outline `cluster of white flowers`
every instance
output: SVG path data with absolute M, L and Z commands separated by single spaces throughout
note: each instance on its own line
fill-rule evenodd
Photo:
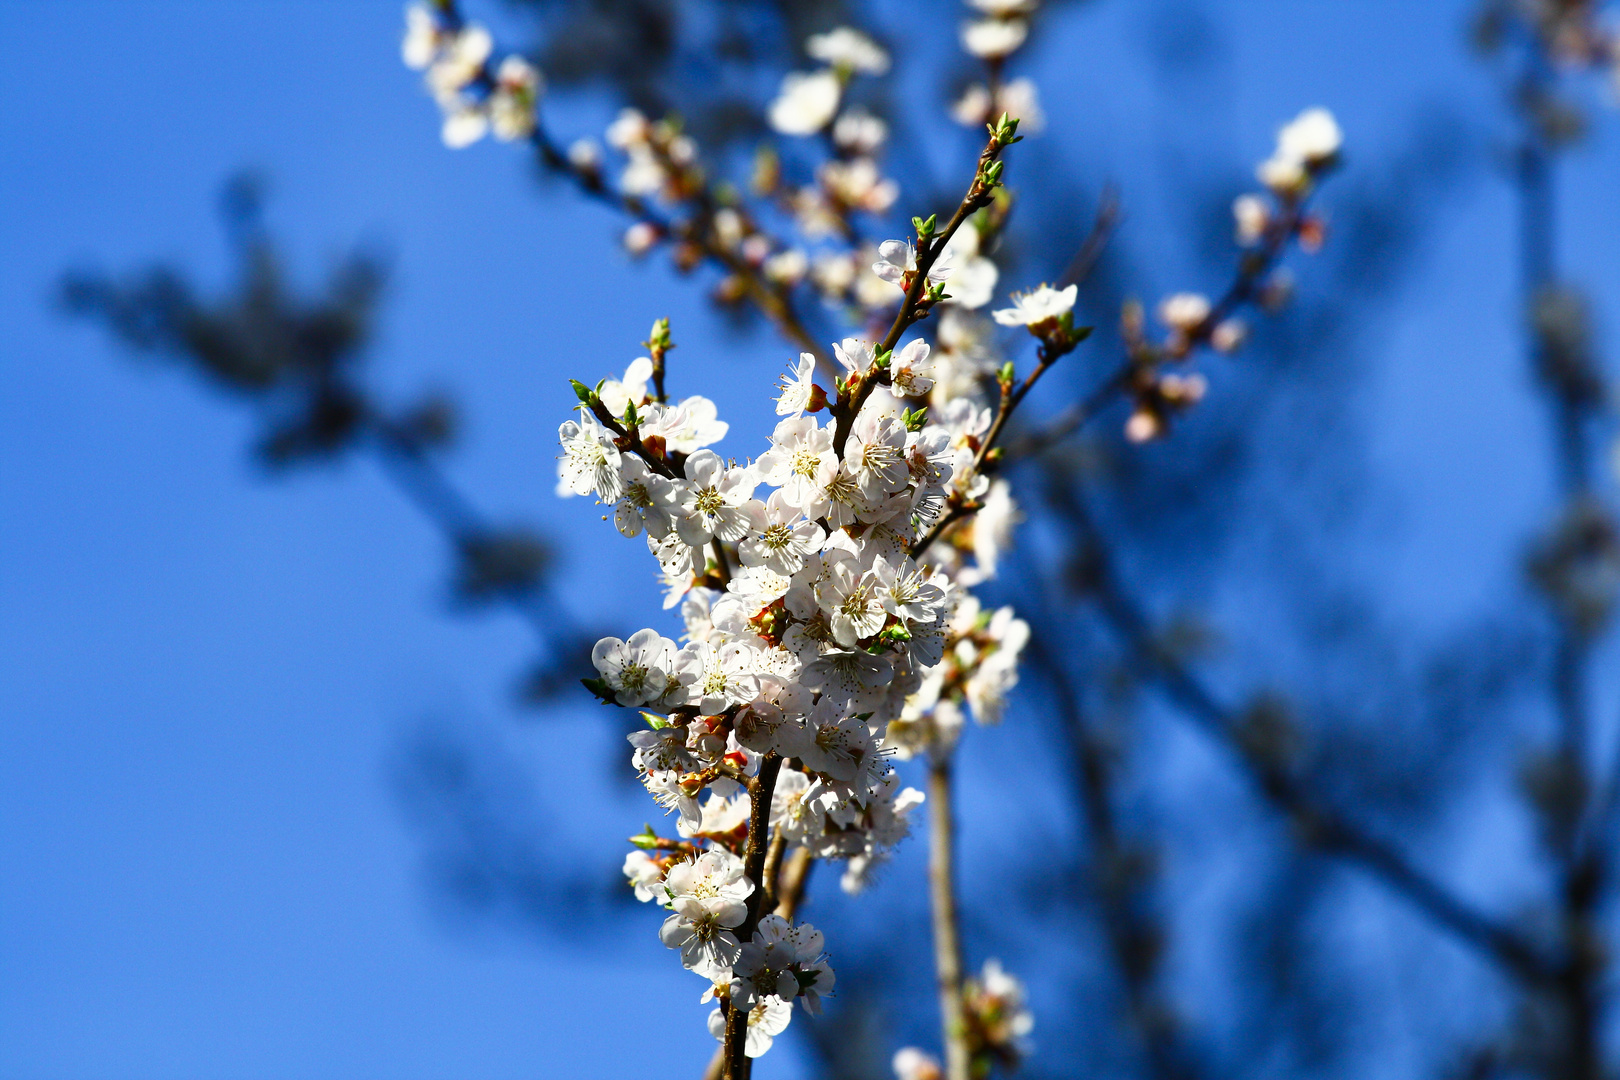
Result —
M 1022 121 L 1021 129 L 1027 132 L 1037 131 L 1045 124 L 1034 83 L 1027 78 L 999 79 L 999 66 L 1026 42 L 1030 28 L 1030 19 L 1038 5 L 1038 0 L 965 0 L 977 13 L 977 17 L 962 25 L 961 40 L 965 52 L 997 67 L 996 76 L 991 83 L 972 83 L 951 106 L 952 117 L 963 125 L 976 128 L 1004 113 Z
M 784 77 L 778 97 L 771 103 L 767 115 L 771 126 L 781 134 L 801 136 L 818 134 L 835 122 L 847 83 L 856 74 L 881 75 L 889 71 L 890 61 L 888 54 L 865 34 L 848 27 L 840 27 L 826 33 L 811 36 L 806 43 L 806 54 L 827 66 L 811 72 L 792 72 Z
M 1324 108 L 1309 108 L 1279 130 L 1276 147 L 1272 155 L 1257 168 L 1257 177 L 1266 187 L 1280 198 L 1295 199 L 1308 192 L 1313 179 L 1336 160 L 1342 141 L 1341 131 L 1332 114 Z
M 1028 1037 L 1034 1026 L 1034 1018 L 1027 1006 L 1023 983 L 1005 971 L 998 960 L 990 959 L 984 965 L 979 975 L 965 980 L 963 990 L 963 1034 L 969 1061 L 969 1072 L 976 1077 L 988 1075 L 994 1062 L 1006 1070 L 1012 1070 L 1031 1049 Z M 944 1071 L 938 1058 L 916 1047 L 904 1047 L 894 1055 L 891 1065 L 897 1080 L 943 1080 Z
M 494 43 L 487 29 L 476 23 L 462 23 L 437 7 L 418 2 L 406 7 L 406 29 L 401 48 L 403 62 L 412 69 L 424 71 L 426 84 L 443 112 L 442 139 L 447 146 L 458 149 L 475 143 L 491 132 L 504 142 L 528 138 L 535 131 L 537 102 L 544 85 L 539 69 L 518 55 L 507 55 L 492 72 L 489 65 Z
M 1240 194 L 1232 204 L 1236 241 L 1241 248 L 1268 250 L 1246 257 L 1268 271 L 1218 306 L 1202 293 L 1180 291 L 1160 300 L 1154 314 L 1166 330 L 1161 341 L 1149 341 L 1141 305 L 1128 303 L 1121 322 L 1129 353 L 1139 360 L 1132 388 L 1135 406 L 1124 429 L 1131 442 L 1145 442 L 1164 436 L 1173 417 L 1200 402 L 1208 389 L 1203 374 L 1158 370 L 1161 362 L 1179 363 L 1188 359 L 1200 344 L 1222 353 L 1234 353 L 1249 336 L 1246 322 L 1232 313 L 1237 303 L 1251 300 L 1271 311 L 1283 305 L 1291 292 L 1288 270 L 1270 265 L 1286 240 L 1294 239 L 1307 254 L 1319 250 L 1326 232 L 1321 219 L 1304 211 L 1303 203 L 1318 178 L 1336 164 L 1342 143 L 1341 130 L 1329 110 L 1310 107 L 1280 129 L 1273 154 L 1256 169 L 1267 191 Z
M 813 382 L 816 361 L 805 353 L 780 381 L 770 444 L 751 462 L 728 460 L 709 448 L 727 433 L 706 397 L 661 403 L 652 394 L 653 361 L 644 357 L 592 389 L 576 383 L 581 409 L 560 427 L 559 493 L 596 497 L 625 537 L 643 536 L 685 626 L 680 644 L 651 628 L 595 644 L 593 690 L 606 701 L 642 710 L 649 727 L 630 736 L 633 766 L 653 800 L 677 817 L 679 839 L 641 836 L 624 869 L 638 897 L 670 908 L 662 939 L 734 1006 L 750 1008 L 749 1053 L 762 1052 L 801 999 L 810 1010 L 833 983 L 816 933 L 765 917 L 744 942 L 748 898 L 764 886 L 743 872 L 753 796 L 769 790 L 768 829 L 786 851 L 845 861 L 844 889 L 858 892 L 905 835 L 923 793 L 902 785 L 887 762 L 920 749 L 917 731 L 958 718 L 964 701 L 982 723 L 998 719 L 1028 629 L 1009 609 L 985 613 L 966 587 L 992 576 L 1017 516 L 1006 483 L 983 475 L 975 465 L 993 413 L 980 399 L 983 384 L 957 378 L 964 395 L 913 412 L 908 403 L 934 402 L 938 382 L 929 343 L 914 339 L 891 354 L 853 337 L 832 346 L 842 370 L 834 403 L 851 410 L 855 388 L 870 384 L 858 412 L 821 422 L 829 395 Z M 981 508 L 918 562 L 910 550 L 951 505 Z M 769 760 L 775 782 L 762 789 L 758 778 Z

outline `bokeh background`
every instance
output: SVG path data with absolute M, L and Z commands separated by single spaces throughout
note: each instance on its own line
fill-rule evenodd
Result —
M 314 292 L 349 251 L 373 251 L 388 267 L 364 379 L 384 401 L 445 389 L 459 402 L 462 434 L 443 468 L 494 520 L 536 525 L 554 547 L 556 592 L 576 622 L 624 632 L 665 619 L 642 546 L 616 542 L 593 506 L 553 497 L 554 430 L 573 402 L 566 382 L 622 371 L 656 316 L 675 325 L 674 384 L 716 399 L 738 455 L 760 444 L 774 418 L 763 404 L 789 352 L 764 326 L 737 324 L 661 261 L 632 262 L 617 244 L 622 222 L 495 143 L 447 152 L 417 78 L 399 65 L 397 2 L 0 1 L 0 637 L 0 1076 L 34 1078 L 696 1076 L 710 1053 L 694 982 L 655 940 L 655 916 L 614 896 L 623 843 L 648 812 L 629 775 L 621 721 L 573 693 L 526 705 L 518 691 L 537 654 L 533 631 L 506 611 L 467 610 L 452 596 L 445 541 L 371 460 L 354 455 L 278 473 L 251 454 L 261 423 L 230 394 L 62 312 L 63 273 L 173 263 L 206 295 L 227 290 L 237 270 L 219 212 L 221 187 L 246 167 L 264 178 L 265 218 L 296 288 Z M 1542 860 L 1512 777 L 1542 718 L 1512 676 L 1538 664 L 1521 563 L 1559 508 L 1545 408 L 1525 361 L 1509 163 L 1515 132 L 1500 80 L 1467 44 L 1474 5 L 1446 0 L 1096 0 L 1054 5 L 1018 66 L 1041 86 L 1048 130 L 1019 148 L 1047 179 L 1003 289 L 1039 279 L 1083 229 L 1105 182 L 1125 209 L 1105 287 L 1143 297 L 1221 287 L 1232 257 L 1226 208 L 1282 122 L 1310 104 L 1332 107 L 1347 134 L 1346 166 L 1321 197 L 1333 232 L 1323 257 L 1293 260 L 1308 318 L 1259 348 L 1263 357 L 1328 340 L 1302 368 L 1215 361 L 1209 411 L 1242 386 L 1244 445 L 1193 435 L 1148 451 L 1185 485 L 1161 501 L 1119 499 L 1117 520 L 1160 524 L 1124 564 L 1157 589 L 1158 607 L 1220 629 L 1218 686 L 1302 685 L 1386 715 L 1445 653 L 1470 674 L 1439 740 L 1453 765 L 1405 778 L 1416 849 L 1434 874 L 1487 909 L 1525 915 Z M 1174 912 L 1168 991 L 1196 1029 L 1211 1073 L 1442 1076 L 1469 1041 L 1516 1011 L 1501 977 L 1354 870 L 1291 870 L 1259 851 L 1289 838 L 1217 749 L 1167 718 L 1148 706 L 1133 745 L 1150 765 L 1121 796 L 1124 815 L 1161 839 L 1159 907 Z M 1031 1075 L 1128 1075 L 1134 1061 L 1105 1035 L 1111 990 L 1096 929 L 1053 910 L 1086 886 L 1065 861 L 1079 834 L 1061 795 L 1034 782 L 1051 751 L 1042 688 L 1029 678 L 1004 729 L 969 734 L 962 800 L 970 958 L 1001 955 L 1031 980 L 1038 1026 Z M 919 836 L 870 895 L 851 900 L 821 879 L 805 916 L 848 931 L 833 947 L 846 1011 L 862 970 L 890 989 L 871 1009 L 868 1063 L 933 1036 Z M 1590 136 L 1567 155 L 1557 179 L 1560 267 L 1593 299 L 1599 346 L 1611 341 L 1620 267 L 1620 116 L 1592 84 Z M 919 117 L 903 150 L 943 179 L 962 174 L 971 142 L 941 118 L 959 6 L 909 1 L 861 5 L 860 19 L 896 50 L 891 103 Z M 1295 886 L 1306 892 L 1298 966 L 1319 968 L 1263 1032 L 1244 1009 L 1267 1000 L 1243 972 L 1264 960 L 1253 896 Z M 587 84 L 547 100 L 562 135 L 598 133 L 618 104 L 612 87 Z M 1610 760 L 1620 702 L 1613 641 L 1592 662 L 1593 760 Z M 761 1076 L 863 1075 L 854 1062 L 831 1068 L 800 1015 Z M 1232 452 L 1241 498 L 1216 510 L 1199 500 L 1188 458 L 1213 445 Z M 468 11 L 516 46 L 534 41 L 532 10 L 493 2 Z M 1341 713 L 1365 760 L 1406 738 Z M 1085 632 L 1054 642 L 1081 670 Z M 1320 1055 L 1298 1040 L 1320 1005 Z M 1061 549 L 1066 537 L 1035 524 L 1030 544 Z M 1082 348 L 1076 371 L 1104 369 Z

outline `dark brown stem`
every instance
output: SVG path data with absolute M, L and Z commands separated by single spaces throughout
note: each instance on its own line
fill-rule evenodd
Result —
M 757 775 L 749 786 L 750 798 L 749 834 L 744 856 L 745 874 L 756 886 L 747 899 L 747 914 L 744 921 L 737 929 L 737 939 L 742 942 L 750 941 L 758 924 L 764 899 L 763 871 L 768 849 L 767 836 L 771 805 L 776 780 L 783 761 L 776 753 L 767 753 L 761 760 Z M 726 1026 L 723 1046 L 727 1080 L 745 1080 L 747 1073 L 745 1050 L 747 1021 L 747 1011 L 733 1007 L 728 1000 L 726 1007 Z
M 954 876 L 954 815 L 950 751 L 940 751 L 929 763 L 928 803 L 930 810 L 929 862 L 928 873 L 933 924 L 935 962 L 945 1058 L 945 1080 L 971 1080 L 971 1062 L 964 1018 L 962 992 L 963 966 Z
M 985 181 L 985 169 L 998 159 L 1005 145 L 993 134 L 978 159 L 973 181 L 946 226 L 925 239 L 919 237 L 916 249 L 916 265 L 893 323 L 875 350 L 879 354 L 893 350 L 906 330 L 926 314 L 923 298 L 929 286 L 929 272 L 952 237 L 970 215 L 991 202 L 994 186 Z M 834 406 L 836 421 L 833 449 L 840 459 L 852 425 L 873 389 L 879 382 L 879 372 L 871 371 L 861 378 L 859 387 L 852 399 Z

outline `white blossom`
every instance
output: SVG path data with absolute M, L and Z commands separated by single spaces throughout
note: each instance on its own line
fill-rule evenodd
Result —
M 709 850 L 691 862 L 675 864 L 665 876 L 664 886 L 670 897 L 670 914 L 660 932 L 660 939 L 668 948 L 680 949 L 683 965 L 713 982 L 726 982 L 742 948 L 732 931 L 747 918 L 746 898 L 755 887 L 745 876 L 742 860 L 722 850 Z
M 692 701 L 704 714 L 716 714 L 733 705 L 741 705 L 755 698 L 759 691 L 758 677 L 754 670 L 754 650 L 748 645 L 738 642 L 729 642 L 717 648 L 706 642 L 690 642 L 680 650 L 674 662 L 677 675 L 690 686 Z
M 784 135 L 812 135 L 824 129 L 836 117 L 842 94 L 842 84 L 836 73 L 830 70 L 822 70 L 813 73 L 791 72 L 784 77 L 779 94 L 768 109 L 768 120 L 773 129 Z
M 929 362 L 930 346 L 920 339 L 915 339 L 895 352 L 890 363 L 890 376 L 893 387 L 903 396 L 918 397 L 927 395 L 933 387 L 932 367 Z
M 915 1047 L 905 1047 L 895 1054 L 891 1064 L 897 1080 L 943 1080 L 943 1072 L 938 1059 Z
M 801 353 L 799 360 L 780 380 L 781 390 L 776 400 L 775 413 L 780 416 L 801 416 L 809 407 L 814 389 L 812 380 L 815 368 L 815 357 L 813 353 Z
M 890 61 L 887 53 L 864 33 L 846 26 L 840 26 L 826 33 L 813 35 L 808 38 L 805 46 L 807 55 L 824 63 L 856 72 L 880 76 L 888 71 Z
M 496 71 L 494 89 L 491 93 L 487 104 L 491 126 L 497 138 L 507 142 L 527 138 L 535 131 L 537 101 L 544 84 L 540 71 L 522 57 L 513 55 L 505 57 Z
M 1167 326 L 1183 333 L 1191 333 L 1204 323 L 1212 308 L 1207 297 L 1196 293 L 1178 293 L 1164 299 L 1159 305 L 1157 311 L 1158 319 Z
M 1033 334 L 1057 325 L 1059 320 L 1071 313 L 1078 294 L 1078 286 L 1072 284 L 1060 290 L 1044 284 L 1024 293 L 1015 293 L 1011 295 L 1012 307 L 993 311 L 992 316 L 997 323 L 1006 326 L 1026 326 Z
M 806 770 L 821 773 L 832 779 L 849 782 L 882 766 L 877 741 L 865 719 L 851 711 L 847 702 L 825 694 L 807 718 L 806 734 L 799 748 L 799 756 Z
M 604 501 L 617 500 L 622 493 L 621 484 L 620 452 L 613 443 L 611 434 L 590 415 L 582 412 L 577 420 L 566 421 L 559 427 L 559 439 L 564 452 L 559 462 L 557 494 L 562 495 L 596 495 Z
M 623 866 L 623 872 L 633 888 L 635 897 L 638 901 L 647 902 L 657 898 L 662 899 L 666 895 L 662 888 L 663 870 L 647 852 L 638 848 L 627 854 Z
M 877 277 L 898 287 L 905 288 L 905 278 L 917 270 L 916 248 L 909 241 L 897 240 L 887 240 L 879 245 L 879 260 L 872 264 L 872 271 Z M 946 282 L 952 272 L 952 268 L 943 251 L 930 267 L 927 276 L 930 283 Z
M 600 639 L 592 649 L 592 661 L 604 680 L 615 692 L 615 699 L 623 706 L 639 706 L 656 700 L 664 695 L 673 667 L 676 652 L 674 643 L 651 629 L 642 629 L 626 641 L 611 637 Z
M 775 1036 L 785 1030 L 791 1020 L 792 1003 L 773 998 L 766 998 L 754 1005 L 748 1015 L 744 1051 L 746 1057 L 757 1058 L 771 1049 Z M 707 1023 L 710 1033 L 718 1041 L 724 1042 L 726 1024 L 724 1010 L 717 1008 L 710 1013 Z
M 686 482 L 678 487 L 677 502 L 684 514 L 674 522 L 683 541 L 699 547 L 714 538 L 735 541 L 747 533 L 749 518 L 747 505 L 758 482 L 751 469 L 735 466 L 726 466 L 714 452 L 700 449 L 685 461 Z
M 988 18 L 963 24 L 961 32 L 961 41 L 964 49 L 970 54 L 981 59 L 992 60 L 1004 58 L 1021 47 L 1028 35 L 1029 25 L 1026 20 L 1018 18 Z
M 826 488 L 838 471 L 838 460 L 832 448 L 834 433 L 833 428 L 820 426 L 814 416 L 798 416 L 779 421 L 772 435 L 772 446 L 754 464 L 755 472 L 762 482 L 778 488 L 785 505 L 804 511 L 807 517 L 818 518 L 826 513 Z
M 1269 223 L 1270 211 L 1265 200 L 1259 195 L 1249 193 L 1237 197 L 1233 203 L 1236 241 L 1240 246 L 1251 247 L 1260 241 Z
M 622 379 L 605 379 L 597 390 L 598 396 L 609 413 L 616 417 L 623 417 L 628 404 L 633 402 L 639 407 L 647 401 L 647 388 L 653 373 L 653 363 L 649 357 L 639 357 L 628 365 Z
M 799 956 L 792 940 L 785 935 L 787 921 L 772 913 L 762 917 L 751 940 L 741 946 L 739 957 L 732 967 L 730 997 L 733 1007 L 752 1008 L 755 1003 L 771 997 L 790 1002 L 797 994 L 799 985 L 793 970 Z
M 826 534 L 815 521 L 805 519 L 800 510 L 787 499 L 784 491 L 777 491 L 763 504 L 756 501 L 749 503 L 750 531 L 739 543 L 738 554 L 743 566 L 764 566 L 780 574 L 790 576 L 803 568 L 807 556 L 820 548 Z
M 680 422 L 666 431 L 660 431 L 645 423 L 643 431 L 664 435 L 668 451 L 677 453 L 691 454 L 724 438 L 730 425 L 717 419 L 717 408 L 711 400 L 702 396 L 692 396 L 681 400 L 675 409 L 668 411 L 667 416 Z
M 624 455 L 621 459 L 621 496 L 614 509 L 614 524 L 625 537 L 635 537 L 645 529 L 649 535 L 661 537 L 668 533 L 677 509 L 677 494 L 673 481 L 655 472 L 639 457 Z
M 833 139 L 838 148 L 848 153 L 867 155 L 874 153 L 888 140 L 888 126 L 882 119 L 859 105 L 847 109 L 837 117 L 833 129 Z

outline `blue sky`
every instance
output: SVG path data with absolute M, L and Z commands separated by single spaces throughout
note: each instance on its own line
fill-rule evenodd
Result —
M 457 925 L 435 915 L 413 836 L 386 784 L 389 755 L 424 721 L 451 724 L 530 765 L 565 754 L 586 765 L 532 791 L 540 832 L 613 868 L 643 809 L 601 779 L 616 737 L 594 712 L 535 718 L 514 708 L 510 692 L 532 646 L 516 619 L 447 615 L 443 543 L 364 460 L 267 480 L 247 458 L 250 418 L 172 367 L 134 362 L 95 328 L 66 323 L 50 308 L 51 285 L 65 267 L 177 260 L 217 287 L 228 268 L 214 208 L 221 180 L 245 164 L 271 175 L 270 219 L 308 285 L 353 242 L 385 242 L 396 270 L 373 355 L 379 386 L 400 398 L 442 384 L 462 399 L 470 431 L 449 469 L 489 512 L 574 538 L 599 536 L 599 511 L 551 496 L 554 429 L 571 401 L 564 378 L 594 379 L 628 362 L 655 316 L 674 317 L 682 388 L 703 370 L 740 447 L 758 443 L 767 421 L 758 407 L 785 353 L 773 340 L 728 334 L 689 283 L 620 255 L 611 216 L 534 181 L 521 155 L 489 145 L 454 154 L 438 145 L 432 107 L 397 61 L 398 3 L 0 2 L 0 138 L 0 635 L 0 1074 L 17 1079 L 625 1076 L 637 1063 L 575 1073 L 585 1034 L 609 1038 L 629 1014 L 649 1041 L 669 1038 L 675 1075 L 695 1075 L 706 1053 L 693 986 L 652 937 L 609 942 Z M 1154 205 L 1157 184 L 1214 142 L 1235 162 L 1261 158 L 1275 125 L 1308 104 L 1332 105 L 1350 136 L 1349 168 L 1388 159 L 1415 102 L 1453 103 L 1491 138 L 1492 89 L 1462 46 L 1465 4 L 1330 1 L 1208 3 L 1206 13 L 1233 50 L 1226 107 L 1202 110 L 1148 64 L 1163 7 L 1097 0 L 1065 11 L 1028 62 L 1044 91 L 1057 155 L 1120 183 L 1140 237 L 1164 236 L 1178 208 Z M 1507 189 L 1489 178 L 1450 207 L 1390 325 L 1377 329 L 1376 380 L 1362 392 L 1387 535 L 1378 550 L 1389 596 L 1444 597 L 1447 612 L 1464 611 L 1512 575 L 1517 529 L 1546 512 L 1548 490 L 1512 323 L 1511 220 Z M 1563 187 L 1567 267 L 1599 296 L 1620 296 L 1620 122 L 1611 109 L 1593 146 L 1578 152 Z M 639 550 L 591 541 L 568 546 L 566 571 L 608 623 L 661 625 Z M 563 131 L 585 132 L 603 113 L 589 101 L 563 116 Z M 1144 291 L 1184 288 L 1173 253 Z M 761 1076 L 798 1075 L 790 1052 Z M 940 33 L 950 35 L 956 9 L 938 4 Z

